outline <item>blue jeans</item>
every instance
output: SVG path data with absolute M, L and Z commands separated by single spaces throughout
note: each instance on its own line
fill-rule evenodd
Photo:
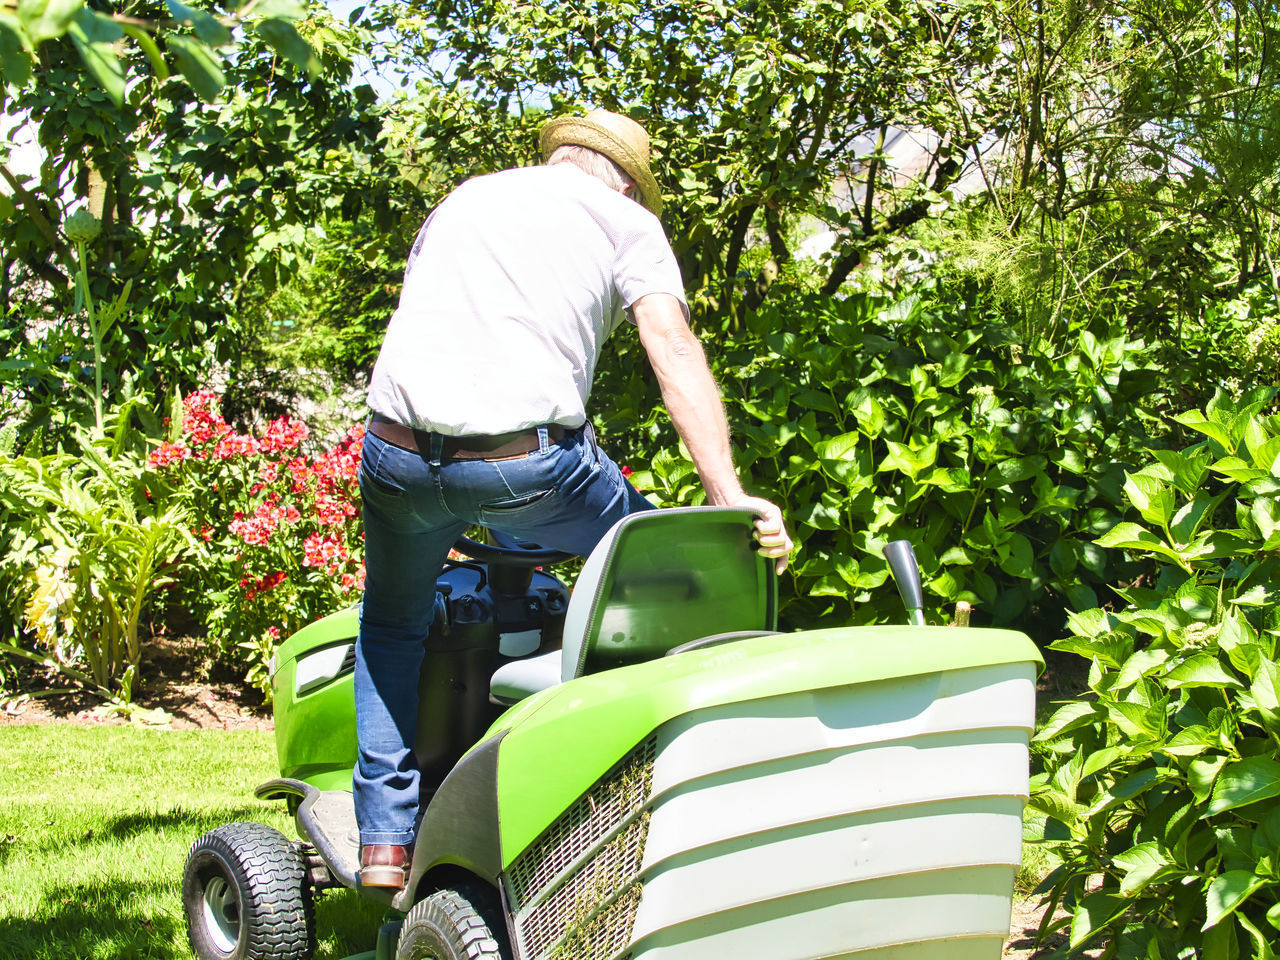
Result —
M 452 545 L 469 525 L 480 524 L 561 551 L 586 555 L 619 518 L 652 507 L 623 477 L 620 470 L 596 445 L 589 427 L 570 431 L 557 443 L 539 429 L 540 448 L 524 457 L 495 461 L 439 459 L 401 448 L 366 432 L 359 477 L 365 530 L 366 579 L 356 651 L 355 686 L 358 756 L 353 782 L 356 815 L 362 844 L 410 844 L 413 840 L 418 811 L 419 775 L 413 750 L 418 712 L 417 689 L 424 648 L 436 605 L 435 579 Z

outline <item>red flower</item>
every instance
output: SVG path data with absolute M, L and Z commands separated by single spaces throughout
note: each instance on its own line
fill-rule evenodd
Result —
M 630 477 L 634 472 L 630 467 L 626 465 L 621 465 L 620 470 L 621 474 L 625 477 Z
M 180 441 L 175 444 L 165 441 L 148 455 L 148 466 L 152 469 L 166 467 L 172 463 L 179 462 L 191 456 L 191 451 Z
M 193 392 L 184 399 L 183 431 L 194 443 L 203 444 L 231 432 L 231 428 L 222 418 L 217 409 L 217 397 L 211 390 Z
M 281 522 L 287 520 L 292 521 L 294 517 L 300 516 L 292 506 L 287 508 L 279 506 L 279 494 L 273 494 L 254 511 L 254 515 L 248 519 L 238 510 L 228 529 L 246 543 L 261 546 L 267 545 Z
M 315 503 L 316 516 L 321 524 L 327 526 L 334 526 L 342 524 L 347 518 L 356 514 L 356 506 L 348 499 L 338 498 L 322 495 L 317 495 Z
M 285 466 L 289 473 L 292 481 L 291 486 L 293 493 L 298 495 L 305 494 L 309 488 L 310 469 L 303 457 L 296 457 L 287 462 Z
M 259 449 L 265 452 L 279 452 L 297 447 L 308 436 L 309 431 L 305 423 L 285 417 L 281 417 L 268 423 L 265 433 L 259 443 Z
M 248 435 L 229 434 L 222 437 L 214 448 L 213 456 L 219 459 L 227 459 L 237 456 L 249 456 L 259 451 L 258 442 Z
M 251 602 L 262 594 L 272 590 L 287 579 L 287 575 L 282 571 L 276 571 L 256 580 L 246 576 L 240 580 L 240 587 L 245 590 L 245 602 Z
M 337 536 L 313 533 L 304 540 L 304 565 L 326 570 L 330 575 L 335 575 L 349 556 L 345 546 Z
M 344 592 L 348 592 L 353 589 L 364 589 L 366 573 L 363 561 L 355 574 L 348 573 L 343 575 L 341 579 L 341 587 Z

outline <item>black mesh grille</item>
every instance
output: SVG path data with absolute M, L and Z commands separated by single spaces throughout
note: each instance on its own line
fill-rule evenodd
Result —
M 530 958 L 546 957 L 561 960 L 603 960 L 626 948 L 640 897 L 639 874 L 649 822 L 648 812 L 641 812 L 651 793 L 656 740 L 652 737 L 637 747 L 542 834 L 511 866 L 507 878 L 523 955 Z
M 640 893 L 639 883 L 633 883 L 640 870 L 649 821 L 647 811 L 590 858 L 548 897 L 520 920 L 522 940 L 530 956 L 541 956 L 550 946 L 559 944 L 549 956 L 587 960 L 609 957 L 626 947 Z

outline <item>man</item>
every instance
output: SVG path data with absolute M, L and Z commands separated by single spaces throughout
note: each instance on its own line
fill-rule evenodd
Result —
M 661 195 L 649 167 L 647 133 L 625 116 L 597 109 L 584 117 L 561 117 L 546 124 L 539 137 L 545 165 L 479 177 L 463 183 L 428 216 L 409 255 L 402 294 L 375 367 L 368 398 L 372 414 L 364 442 L 360 480 L 366 532 L 366 587 L 361 610 L 355 681 L 359 759 L 353 780 L 364 886 L 402 887 L 413 841 L 419 790 L 414 754 L 417 679 L 436 599 L 428 578 L 439 570 L 453 541 L 471 524 L 491 526 L 550 548 L 586 555 L 619 518 L 650 507 L 595 442 L 585 408 L 601 346 L 624 318 L 634 322 L 660 384 L 666 406 L 696 465 L 710 504 L 753 508 L 760 551 L 784 570 L 792 544 L 777 506 L 744 493 L 733 466 L 723 406 L 698 341 L 691 333 L 679 270 L 660 223 Z

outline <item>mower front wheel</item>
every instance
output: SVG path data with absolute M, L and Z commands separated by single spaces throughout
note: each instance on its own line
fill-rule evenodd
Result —
M 507 960 L 505 928 L 495 892 L 477 885 L 467 884 L 454 889 L 441 889 L 415 904 L 404 920 L 397 943 L 396 960 Z
M 218 827 L 199 838 L 189 852 L 183 878 L 182 892 L 191 948 L 200 960 L 309 960 L 316 946 L 311 892 L 302 858 L 282 834 L 263 824 L 243 822 Z

